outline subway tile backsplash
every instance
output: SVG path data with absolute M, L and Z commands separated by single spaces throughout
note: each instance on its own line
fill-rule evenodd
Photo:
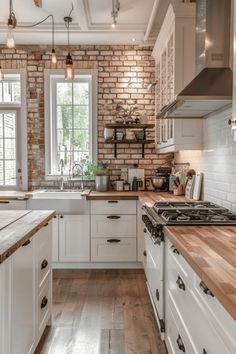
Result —
M 236 212 L 236 143 L 233 138 L 233 133 L 230 126 L 228 125 L 228 121 L 231 117 L 232 113 L 232 109 L 227 109 L 204 120 L 204 141 L 202 151 L 181 151 L 175 154 L 175 158 L 176 162 L 190 162 L 192 168 L 193 168 L 204 173 L 203 193 L 203 199 L 216 203 Z

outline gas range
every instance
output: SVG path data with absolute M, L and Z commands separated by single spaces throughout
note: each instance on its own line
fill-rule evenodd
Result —
M 167 225 L 226 225 L 236 225 L 236 214 L 231 213 L 228 209 L 222 207 L 217 205 L 210 202 L 156 202 L 153 207 L 144 206 L 144 211 L 147 216 L 154 227 L 162 226 Z

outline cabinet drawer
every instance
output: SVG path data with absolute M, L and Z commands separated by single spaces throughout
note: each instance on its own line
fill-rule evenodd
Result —
M 91 240 L 91 261 L 98 262 L 120 262 L 124 261 L 131 262 L 136 261 L 136 239 L 134 238 L 97 238 Z
M 46 325 L 49 320 L 51 312 L 51 300 L 52 302 L 51 293 L 51 278 L 52 277 L 48 276 L 45 284 L 40 293 L 38 297 L 37 311 L 38 313 L 38 329 L 40 336 L 44 330 Z
M 48 275 L 51 271 L 52 248 L 51 246 L 52 242 L 51 237 L 52 226 L 51 221 L 48 225 L 39 230 L 37 237 L 37 244 L 38 262 L 37 266 L 38 278 L 38 285 L 39 289 L 42 287 Z
M 108 215 L 91 215 L 91 237 L 116 237 L 120 238 L 127 237 L 136 237 L 136 215 L 116 215 L 110 214 Z
M 26 208 L 26 200 L 1 200 L 0 198 L 0 210 L 16 210 L 25 210 Z
M 236 322 L 225 309 L 216 298 L 210 295 L 205 293 L 203 289 L 200 286 L 201 280 L 195 273 L 194 280 L 193 293 L 197 300 L 201 305 L 203 313 L 207 314 L 207 317 L 210 323 L 213 325 L 217 332 L 217 336 L 222 339 L 227 346 L 228 350 L 224 353 L 236 353 L 236 335 L 235 337 L 236 329 Z M 214 353 L 218 353 L 217 351 Z
M 184 329 L 185 328 L 181 326 L 181 322 L 178 319 L 178 315 L 174 310 L 170 303 L 168 303 L 166 307 L 166 335 L 165 340 L 168 351 L 169 354 L 179 354 L 183 353 L 192 354 L 196 354 L 198 353 L 193 346 L 186 333 Z
M 91 201 L 91 214 L 136 214 L 136 201 L 134 200 L 101 200 L 97 201 Z

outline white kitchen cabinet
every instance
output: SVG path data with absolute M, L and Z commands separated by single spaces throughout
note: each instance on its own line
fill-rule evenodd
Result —
M 26 209 L 27 201 L 25 200 L 12 200 L 0 199 L 0 210 L 24 210 Z
M 201 149 L 202 141 L 202 120 L 196 119 L 164 119 L 159 117 L 159 114 L 163 108 L 172 103 L 176 97 L 181 91 L 195 76 L 195 3 L 177 3 L 170 5 L 155 44 L 152 54 L 155 60 L 155 77 L 156 81 L 155 92 L 155 112 L 157 117 L 156 124 L 156 146 L 158 151 L 163 153 L 172 151 Z
M 51 270 L 51 223 L 49 222 L 46 226 L 41 228 L 37 233 L 5 261 L 0 266 L 0 354 L 29 354 L 33 353 L 47 324 L 50 320 L 51 312 L 52 277 Z
M 53 219 L 52 220 L 52 261 L 54 262 L 58 262 L 59 258 L 59 215 L 55 215 Z
M 36 322 L 35 301 L 36 300 L 35 293 L 35 280 L 34 253 L 35 241 L 33 237 L 32 239 L 28 241 L 12 255 L 11 290 L 11 354 L 26 354 L 32 352 L 35 341 L 36 328 L 35 327 Z
M 90 243 L 89 220 L 89 215 L 60 215 L 59 218 L 59 262 L 90 262 Z
M 91 218 L 90 222 L 91 226 L 91 262 L 136 262 L 137 258 L 137 244 L 136 240 L 137 236 L 137 206 L 135 200 L 100 200 L 96 201 L 94 199 L 91 203 Z
M 181 353 L 178 344 L 181 346 L 181 341 L 182 340 L 186 353 L 229 354 L 236 353 L 236 342 L 235 337 L 236 323 L 219 302 L 210 292 L 205 293 L 200 284 L 205 285 L 192 269 L 173 245 L 168 240 L 167 245 L 166 270 L 165 301 L 166 311 L 166 334 L 165 339 L 169 354 Z M 181 340 L 177 341 L 180 335 Z

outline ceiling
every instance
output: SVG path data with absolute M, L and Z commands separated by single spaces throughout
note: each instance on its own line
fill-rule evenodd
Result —
M 41 20 L 49 14 L 53 14 L 55 19 L 55 44 L 67 44 L 67 36 L 63 18 L 68 15 L 73 5 L 71 30 L 70 38 L 71 44 L 149 44 L 153 42 L 153 34 L 157 31 L 160 26 L 163 10 L 169 2 L 169 0 L 120 0 L 120 9 L 116 29 L 111 29 L 112 17 L 111 19 L 112 0 L 42 0 L 42 8 L 35 7 L 34 0 L 13 0 L 13 7 L 17 20 L 17 25 L 31 25 L 36 22 Z M 50 19 L 39 26 L 33 28 L 16 28 L 14 31 L 15 40 L 17 44 L 51 44 L 51 21 Z M 0 0 L 0 44 L 6 43 L 7 29 L 7 21 L 9 13 L 9 0 Z M 157 15 L 160 11 L 160 16 Z

